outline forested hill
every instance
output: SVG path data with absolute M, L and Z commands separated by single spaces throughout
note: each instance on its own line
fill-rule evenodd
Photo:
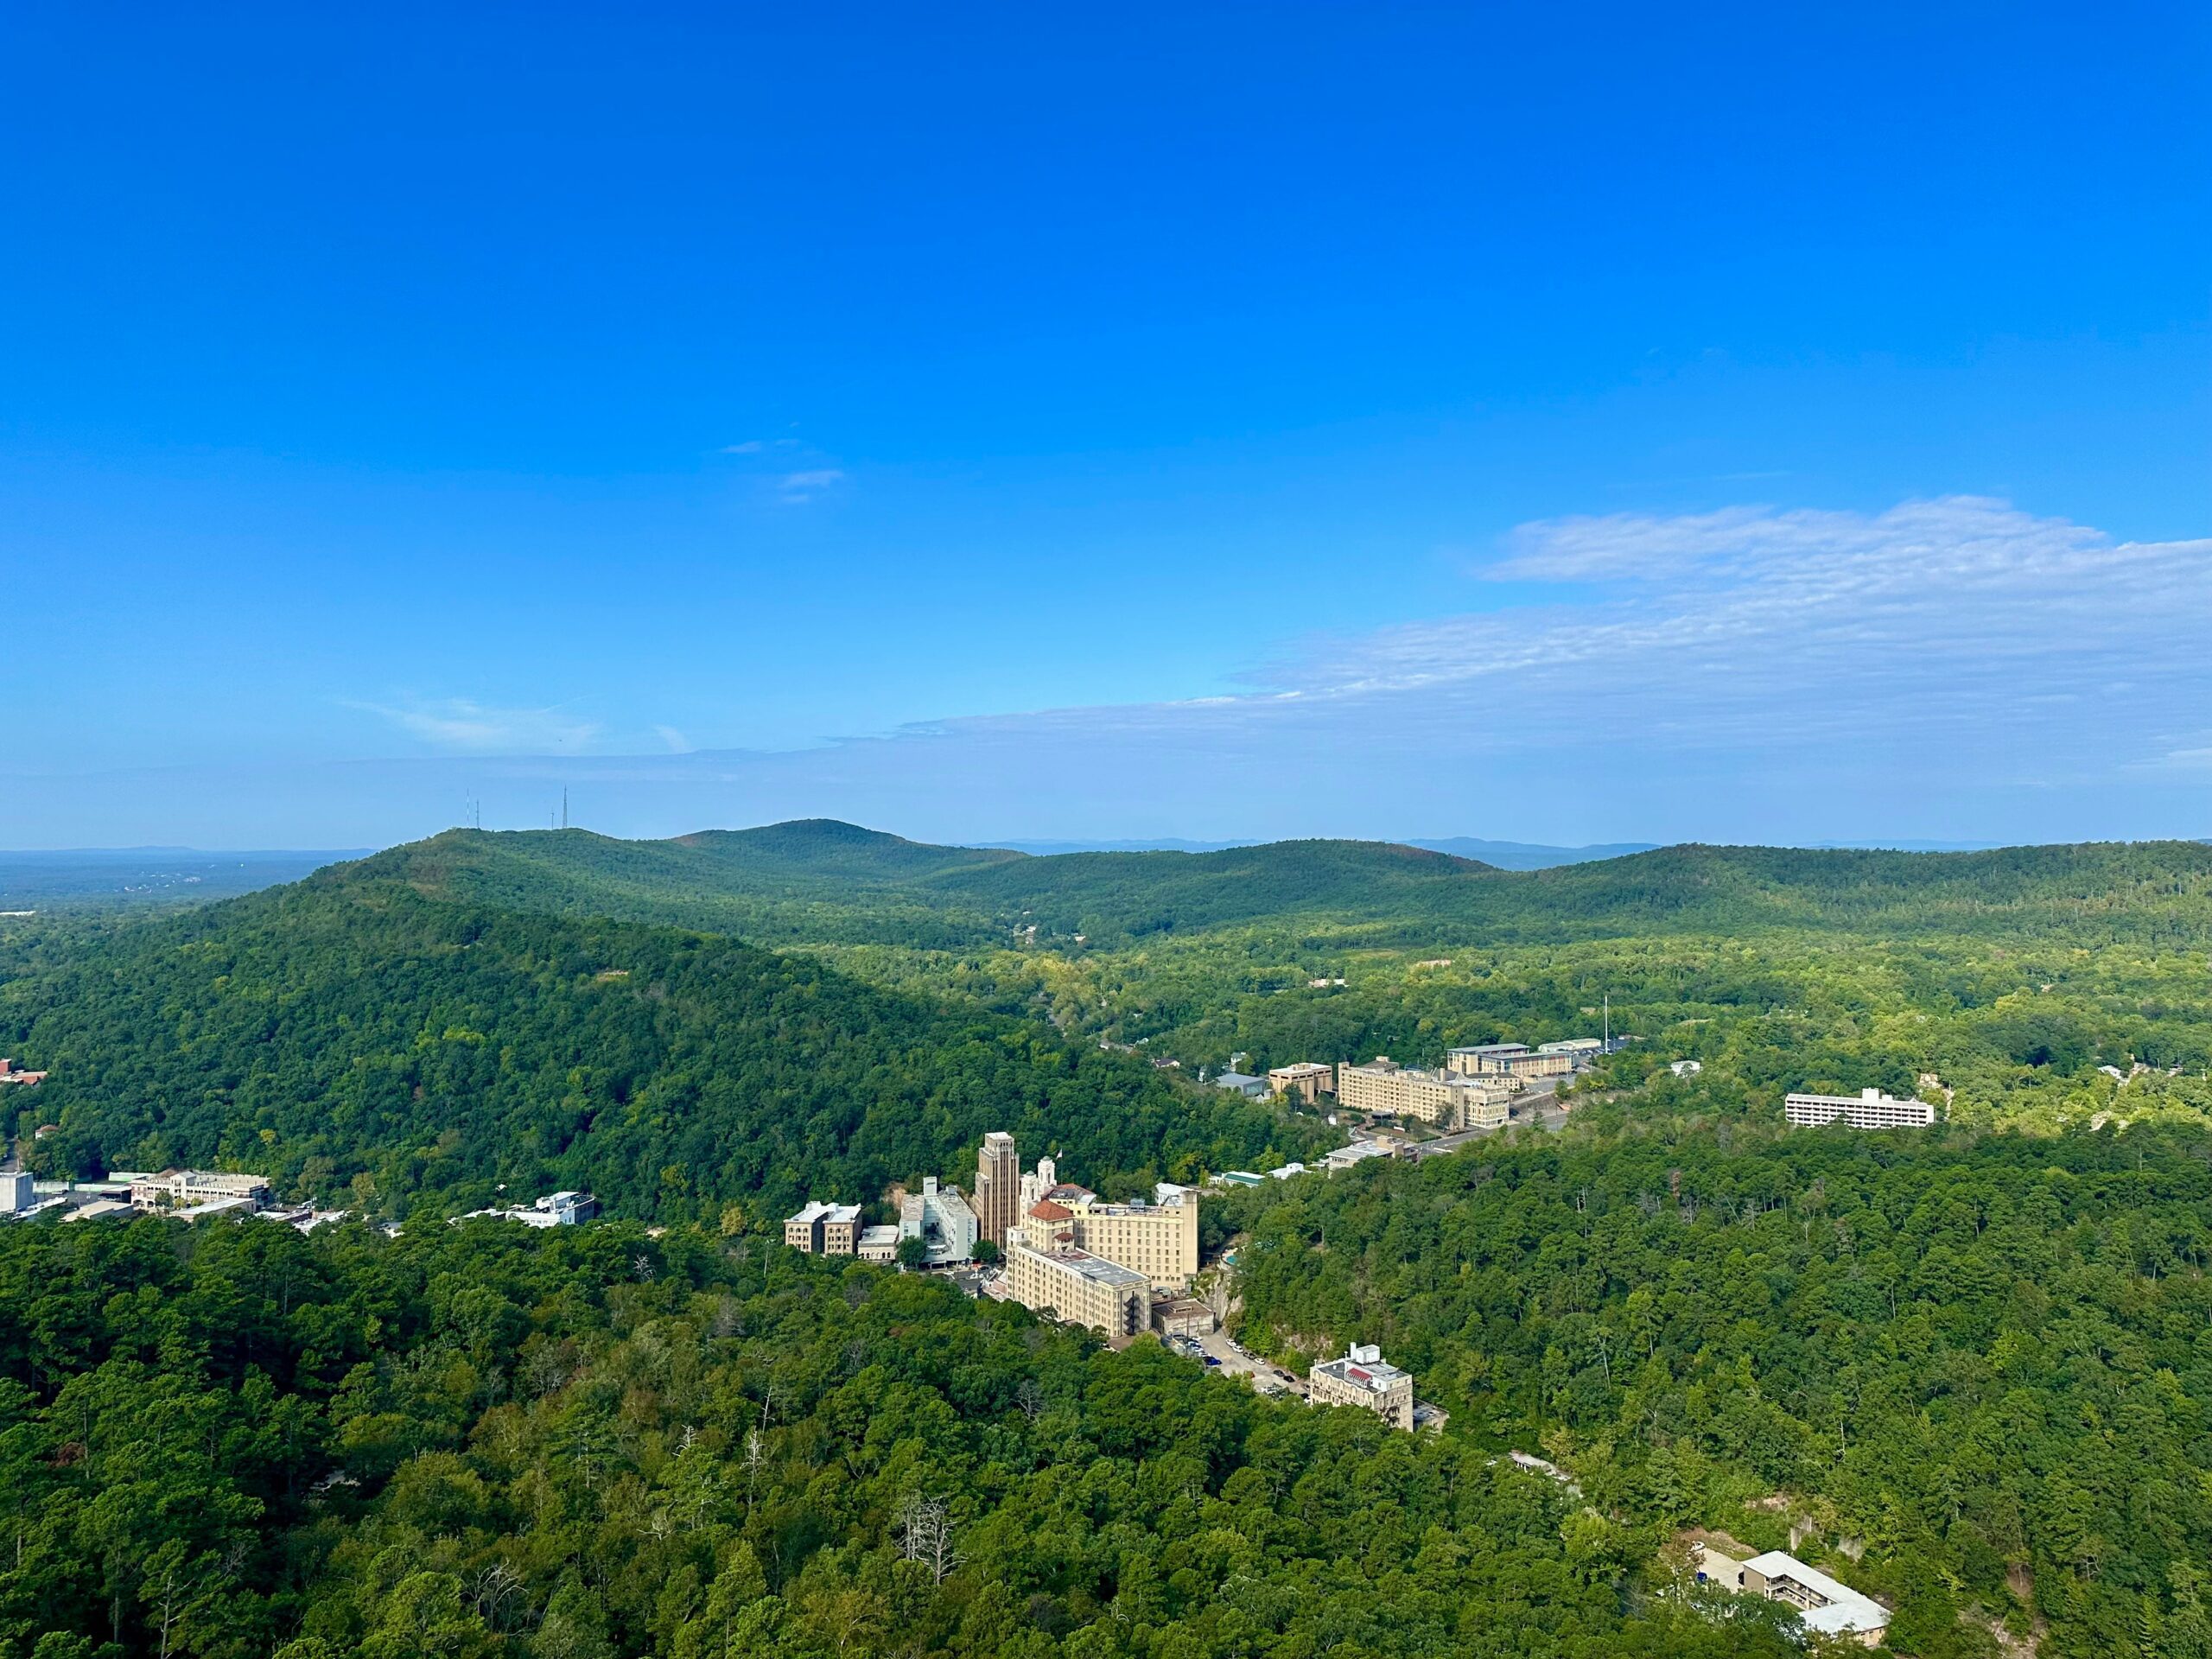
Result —
M 24 1106 L 62 1129 L 29 1147 L 35 1166 L 51 1173 L 195 1164 L 264 1170 L 281 1190 L 400 1212 L 418 1200 L 452 1210 L 563 1185 L 594 1189 L 617 1214 L 718 1222 L 732 1203 L 764 1220 L 806 1194 L 861 1202 L 920 1173 L 957 1174 L 986 1130 L 1009 1128 L 1036 1151 L 1058 1147 L 1094 1181 L 1182 1176 L 1274 1155 L 1288 1128 L 1263 1107 L 1163 1078 L 1143 1062 L 1063 1041 L 1046 1026 L 865 986 L 824 966 L 721 938 L 635 924 L 526 914 L 431 899 L 355 865 L 321 878 L 1 963 L 0 1052 L 33 1057 L 54 1075 Z
M 891 944 L 955 949 L 1006 941 L 1013 929 L 1036 926 L 1041 938 L 1111 941 L 1256 925 L 1358 927 L 1370 942 L 1498 942 L 1813 928 L 1908 937 L 1992 933 L 2162 945 L 2212 941 L 2212 846 L 2186 842 L 2035 847 L 1953 854 L 1686 846 L 1540 871 L 1503 871 L 1443 854 L 1377 842 L 1301 841 L 1204 853 L 1097 853 L 1029 856 L 1001 851 L 928 847 L 831 821 L 810 821 L 658 842 L 620 842 L 582 832 L 451 832 L 352 867 L 436 893 L 549 913 L 609 914 L 733 931 L 764 943 Z

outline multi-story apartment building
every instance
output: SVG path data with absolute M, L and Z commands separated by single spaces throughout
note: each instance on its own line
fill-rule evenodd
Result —
M 1862 1130 L 1929 1127 L 1936 1121 L 1937 1109 L 1927 1101 L 1897 1099 L 1873 1088 L 1866 1088 L 1857 1097 L 1791 1092 L 1785 1098 L 1786 1120 L 1795 1126 L 1816 1127 L 1843 1121 L 1851 1128 Z
M 1382 1360 L 1378 1346 L 1357 1344 L 1341 1358 L 1316 1364 L 1309 1373 L 1307 1398 L 1312 1406 L 1353 1405 L 1371 1410 L 1392 1427 L 1409 1432 L 1415 1427 L 1413 1382 L 1410 1373 Z
M 836 1205 L 813 1200 L 785 1222 L 785 1243 L 805 1253 L 830 1255 L 851 1255 L 856 1253 L 860 1230 L 861 1205 Z
M 266 1178 L 254 1174 L 172 1169 L 137 1178 L 131 1182 L 129 1200 L 133 1208 L 144 1211 L 186 1210 L 219 1201 L 238 1200 L 257 1205 L 267 1201 L 270 1190 Z
M 1544 1050 L 1532 1050 L 1523 1044 L 1501 1043 L 1455 1048 L 1447 1052 L 1446 1070 L 1452 1074 L 1468 1076 L 1497 1075 L 1522 1079 L 1571 1074 L 1576 1064 L 1576 1052 L 1562 1045 L 1548 1046 Z
M 1198 1199 L 1194 1192 L 1162 1204 L 1103 1204 L 1088 1193 L 1071 1204 L 1055 1204 L 1073 1247 L 1146 1275 L 1150 1284 L 1168 1292 L 1183 1292 L 1198 1270 Z
M 1732 1592 L 1779 1601 L 1796 1609 L 1805 1627 L 1831 1638 L 1849 1638 L 1869 1649 L 1880 1645 L 1891 1618 L 1890 1611 L 1871 1598 L 1780 1551 L 1770 1551 L 1738 1561 L 1710 1542 L 1694 1544 L 1698 1579 Z
M 1336 1071 L 1331 1066 L 1313 1062 L 1302 1062 L 1271 1068 L 1265 1076 L 1268 1089 L 1274 1094 L 1300 1098 L 1307 1106 L 1317 1105 L 1321 1095 L 1334 1091 Z
M 1066 1322 L 1084 1325 L 1116 1338 L 1132 1338 L 1149 1328 L 1152 1288 L 1146 1275 L 1066 1244 L 1051 1243 L 1045 1249 L 1030 1247 L 1028 1228 L 1010 1229 L 1007 1247 L 1006 1286 L 1014 1300 L 1035 1312 L 1048 1313 Z
M 1351 1110 L 1412 1118 L 1450 1130 L 1501 1127 L 1509 1118 L 1510 1096 L 1519 1085 L 1503 1075 L 1457 1075 L 1402 1066 L 1382 1055 L 1369 1065 L 1342 1064 L 1338 1067 L 1336 1093 L 1340 1106 Z
M 1007 1232 L 1020 1223 L 1020 1175 L 1014 1136 L 1004 1132 L 991 1132 L 985 1135 L 979 1154 L 974 1208 L 982 1237 L 1002 1246 Z
M 925 1177 L 920 1193 L 909 1193 L 902 1200 L 899 1237 L 922 1239 L 927 1250 L 926 1263 L 931 1267 L 969 1262 L 980 1234 L 976 1213 L 957 1188 L 941 1188 L 936 1177 Z

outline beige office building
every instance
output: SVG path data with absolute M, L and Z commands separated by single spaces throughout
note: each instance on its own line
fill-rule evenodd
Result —
M 1309 1373 L 1308 1401 L 1313 1407 L 1352 1405 L 1373 1411 L 1391 1427 L 1410 1432 L 1415 1425 L 1413 1381 L 1410 1373 L 1381 1360 L 1379 1347 L 1364 1344 L 1352 1346 L 1344 1357 L 1316 1364 Z
M 1020 1174 L 1014 1137 L 1005 1132 L 987 1133 L 980 1149 L 974 1206 L 981 1237 L 1003 1246 L 1008 1232 L 1018 1224 L 1020 1217 Z
M 1333 1091 L 1335 1082 L 1334 1068 L 1319 1063 L 1304 1062 L 1272 1068 L 1266 1074 L 1267 1084 L 1274 1094 L 1287 1096 L 1295 1096 L 1310 1106 L 1318 1104 L 1320 1096 Z
M 1060 1243 L 1041 1249 L 1029 1248 L 1027 1228 L 1011 1229 L 1006 1248 L 1006 1286 L 1014 1300 L 1031 1310 L 1101 1332 L 1111 1338 L 1132 1338 L 1147 1330 L 1151 1313 L 1151 1285 L 1144 1274 Z
M 1383 1056 L 1369 1065 L 1341 1064 L 1337 1073 L 1337 1097 L 1340 1106 L 1351 1110 L 1412 1118 L 1450 1130 L 1498 1128 L 1508 1121 L 1510 1097 L 1518 1086 L 1511 1078 L 1497 1075 L 1454 1075 L 1401 1066 Z
M 1530 1050 L 1526 1045 L 1501 1043 L 1452 1049 L 1446 1055 L 1446 1069 L 1451 1074 L 1475 1077 L 1492 1075 L 1521 1079 L 1571 1074 L 1575 1068 L 1577 1053 L 1563 1046 L 1548 1046 L 1543 1050 Z

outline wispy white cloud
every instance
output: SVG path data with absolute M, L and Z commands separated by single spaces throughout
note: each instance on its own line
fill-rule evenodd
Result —
M 440 749 L 464 752 L 522 753 L 582 753 L 594 747 L 607 732 L 603 724 L 556 707 L 527 708 L 494 708 L 466 698 L 447 698 L 389 703 L 354 700 L 347 705 L 378 715 L 420 741 Z
M 779 498 L 787 505 L 803 505 L 847 479 L 847 474 L 842 469 L 826 467 L 786 473 L 778 480 Z
M 689 753 L 695 747 L 684 734 L 672 726 L 659 724 L 654 726 L 652 729 L 671 753 Z

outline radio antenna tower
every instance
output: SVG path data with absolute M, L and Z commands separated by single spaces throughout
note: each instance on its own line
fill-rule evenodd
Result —
M 564 786 L 562 798 L 561 828 L 564 830 L 569 828 L 569 790 Z

